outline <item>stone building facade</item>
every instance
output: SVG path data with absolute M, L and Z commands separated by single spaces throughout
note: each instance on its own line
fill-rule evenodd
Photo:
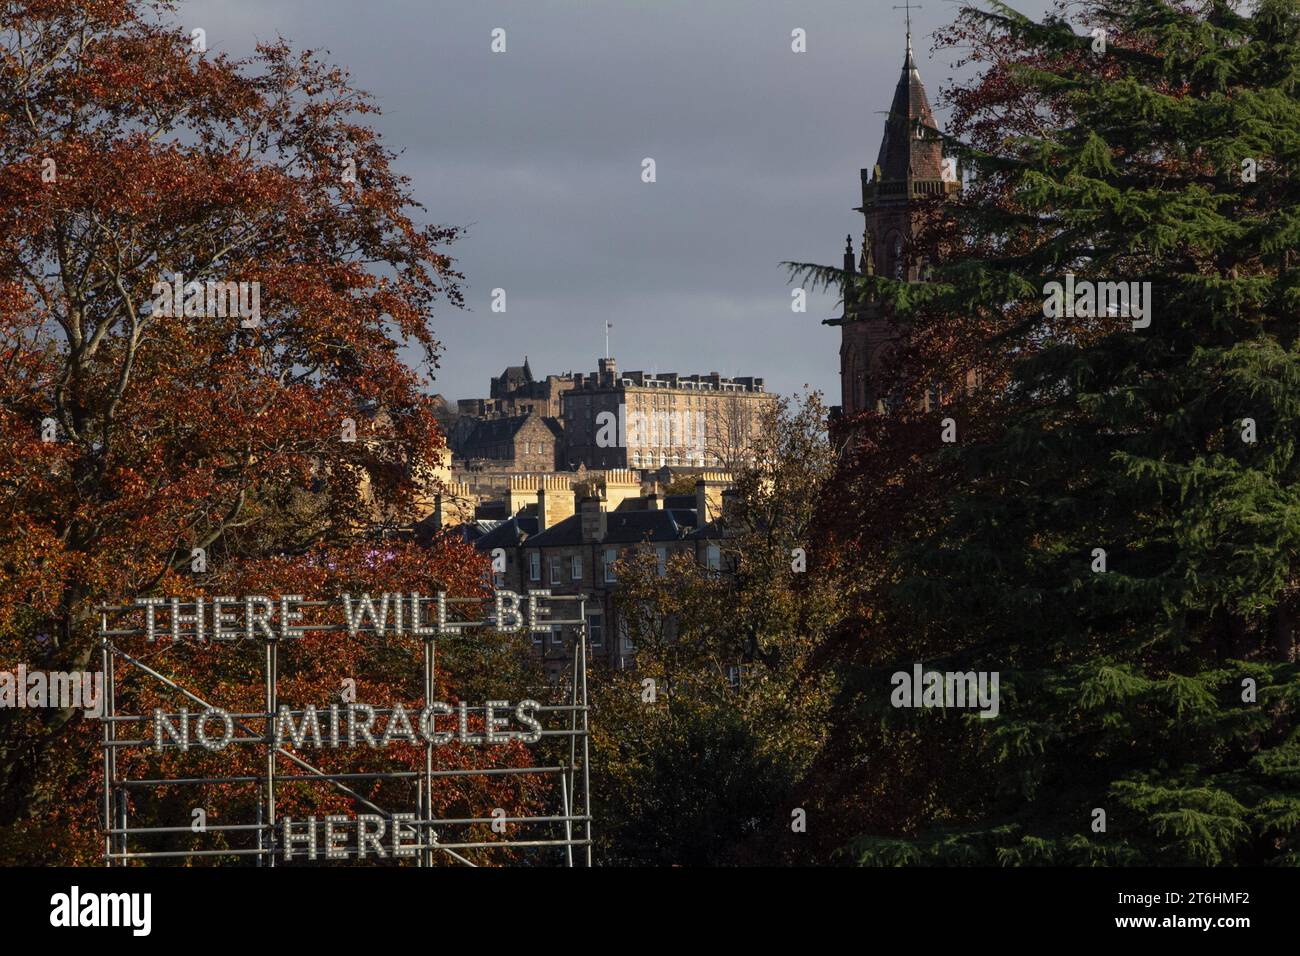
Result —
M 488 471 L 500 473 L 527 472 L 545 473 L 556 471 L 563 455 L 564 431 L 558 419 L 541 415 L 531 411 L 516 415 L 496 414 L 473 420 L 473 428 L 460 440 L 457 452 L 460 468 L 469 471 Z
M 585 595 L 588 638 L 593 658 L 613 668 L 633 665 L 635 652 L 613 602 L 617 584 L 615 562 L 635 550 L 653 551 L 662 570 L 674 555 L 687 554 L 704 566 L 720 570 L 722 563 L 720 516 L 732 476 L 719 472 L 704 472 L 697 482 L 695 495 L 665 496 L 644 486 L 636 471 L 613 469 L 587 483 L 575 483 L 562 476 L 533 477 L 522 476 L 512 479 L 506 503 L 507 518 L 465 523 L 461 532 L 487 557 L 500 548 L 506 568 L 494 575 L 494 585 L 522 594 L 531 589 L 549 589 L 556 595 Z M 552 673 L 562 672 L 570 663 L 572 634 L 559 627 L 551 634 L 532 634 L 533 647 Z
M 763 426 L 764 414 L 775 400 L 765 389 L 763 378 L 747 377 L 725 378 L 715 371 L 706 375 L 687 375 L 676 373 L 619 372 L 614 358 L 603 358 L 594 374 L 574 374 L 573 387 L 562 395 L 567 467 L 652 469 L 665 466 L 736 469 L 752 458 L 752 447 Z

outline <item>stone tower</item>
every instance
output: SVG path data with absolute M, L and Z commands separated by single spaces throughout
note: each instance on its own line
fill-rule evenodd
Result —
M 866 218 L 860 257 L 855 265 L 851 237 L 845 252 L 844 271 L 872 274 L 913 282 L 924 280 L 927 264 L 911 252 L 920 201 L 953 195 L 961 188 L 958 176 L 946 174 L 940 135 L 915 62 L 909 31 L 906 57 L 890 108 L 876 164 L 860 172 L 862 205 L 855 209 Z M 882 357 L 896 332 L 879 305 L 870 301 L 852 301 L 846 294 L 844 315 L 824 322 L 841 328 L 841 408 L 846 417 L 881 406 L 886 397 L 874 384 Z

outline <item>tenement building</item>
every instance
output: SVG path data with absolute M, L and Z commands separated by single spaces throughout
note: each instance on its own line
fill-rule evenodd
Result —
M 550 589 L 554 595 L 587 595 L 586 622 L 592 657 L 616 668 L 632 665 L 635 651 L 613 599 L 617 586 L 617 561 L 637 551 L 654 554 L 661 575 L 674 555 L 684 555 L 717 572 L 723 568 L 721 514 L 732 476 L 719 472 L 702 472 L 693 495 L 664 495 L 655 487 L 646 488 L 633 470 L 613 469 L 587 483 L 560 476 L 512 478 L 502 518 L 462 523 L 461 534 L 489 559 L 500 548 L 506 569 L 495 573 L 494 585 L 523 594 L 530 589 Z M 557 626 L 550 634 L 532 634 L 533 647 L 552 673 L 559 673 L 571 659 L 572 634 Z
M 602 358 L 595 373 L 574 375 L 572 388 L 562 394 L 566 465 L 572 470 L 583 464 L 590 469 L 627 468 L 642 471 L 668 466 L 735 470 L 753 458 L 753 446 L 774 399 L 765 389 L 763 378 L 747 377 L 726 378 L 715 372 L 700 374 L 619 372 L 614 358 Z
M 893 97 L 875 167 L 860 170 L 862 205 L 854 210 L 863 213 L 865 224 L 860 260 L 855 265 L 851 236 L 844 257 L 844 271 L 849 274 L 878 275 L 910 282 L 925 281 L 928 263 L 913 249 L 922 204 L 955 195 L 962 187 L 953 167 L 945 167 L 941 137 L 914 59 L 909 32 L 905 62 Z M 846 289 L 844 314 L 823 324 L 840 327 L 841 409 L 846 416 L 883 407 L 889 398 L 880 382 L 881 365 L 897 333 L 892 321 L 878 303 L 849 296 Z

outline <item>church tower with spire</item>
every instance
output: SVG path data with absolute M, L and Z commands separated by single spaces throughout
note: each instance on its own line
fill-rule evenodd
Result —
M 860 172 L 862 204 L 854 210 L 863 213 L 865 223 L 860 257 L 855 264 L 851 236 L 845 253 L 844 272 L 879 275 L 911 282 L 924 281 L 928 264 L 912 250 L 920 202 L 953 195 L 961 189 L 957 175 L 945 175 L 942 141 L 914 57 L 909 28 L 905 61 L 891 104 L 875 166 Z M 846 417 L 881 406 L 886 397 L 874 384 L 881 360 L 896 332 L 878 303 L 856 300 L 846 293 L 844 315 L 824 322 L 841 328 L 841 409 Z

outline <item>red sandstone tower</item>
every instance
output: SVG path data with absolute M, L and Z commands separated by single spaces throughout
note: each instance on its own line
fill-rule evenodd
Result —
M 850 236 L 844 259 L 845 272 L 881 275 L 912 282 L 923 281 L 927 263 L 912 252 L 919 202 L 937 196 L 950 196 L 961 189 L 957 176 L 945 177 L 941 138 L 916 65 L 909 31 L 905 61 L 888 116 L 875 168 L 860 170 L 862 205 L 854 210 L 863 213 L 865 222 L 861 256 L 856 268 Z M 886 397 L 874 385 L 880 363 L 896 331 L 878 304 L 846 295 L 844 315 L 823 322 L 841 328 L 841 407 L 845 416 L 880 407 Z

